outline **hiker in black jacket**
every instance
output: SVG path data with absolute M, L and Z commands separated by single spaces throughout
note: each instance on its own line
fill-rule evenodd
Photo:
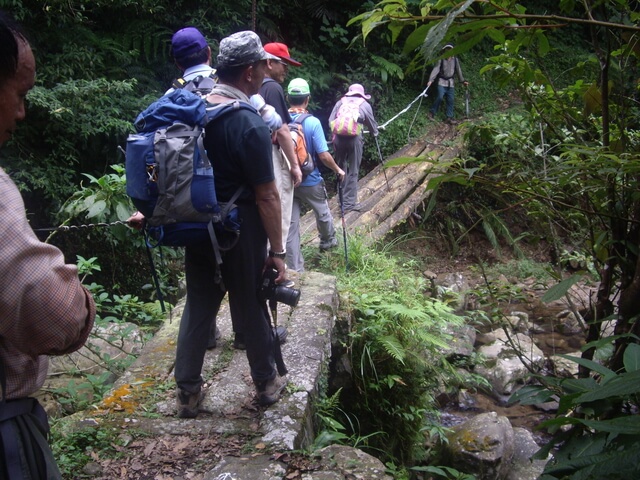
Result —
M 446 104 L 446 123 L 453 124 L 458 123 L 454 118 L 454 76 L 457 76 L 460 82 L 467 86 L 468 82 L 464 79 L 459 60 L 454 55 L 439 61 L 434 67 L 429 78 L 427 88 L 437 79 L 437 95 L 430 110 L 429 117 L 434 120 L 441 103 L 444 97 Z M 445 51 L 453 48 L 453 44 L 447 44 L 442 48 Z

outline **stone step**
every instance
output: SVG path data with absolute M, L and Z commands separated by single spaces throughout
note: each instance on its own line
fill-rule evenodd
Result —
M 338 301 L 335 277 L 309 271 L 296 279 L 296 288 L 301 288 L 301 296 L 296 309 L 280 303 L 278 309 L 278 325 L 286 326 L 289 335 L 282 347 L 283 358 L 288 370 L 288 385 L 280 401 L 267 408 L 259 407 L 254 399 L 255 391 L 250 376 L 245 352 L 232 347 L 233 335 L 228 305 L 224 303 L 218 316 L 218 325 L 222 335 L 216 348 L 207 352 L 203 369 L 206 391 L 200 413 L 196 419 L 180 419 L 175 416 L 175 386 L 173 374 L 177 336 L 184 300 L 175 307 L 155 336 L 145 346 L 141 355 L 117 381 L 97 411 L 84 411 L 68 417 L 63 421 L 71 428 L 92 426 L 141 430 L 151 436 L 219 434 L 231 445 L 235 434 L 243 438 L 240 445 L 249 437 L 252 444 L 267 451 L 285 452 L 307 448 L 314 439 L 313 418 L 314 405 L 322 389 L 326 387 Z M 228 459 L 222 462 L 227 466 L 238 462 Z M 233 475 L 236 480 L 255 478 Z M 231 457 L 242 456 L 240 450 Z

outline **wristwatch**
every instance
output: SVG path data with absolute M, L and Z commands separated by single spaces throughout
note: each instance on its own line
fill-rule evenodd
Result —
M 283 261 L 286 257 L 286 250 L 284 250 L 281 252 L 275 252 L 271 250 L 270 249 L 268 253 L 269 257 L 271 257 L 281 259 L 283 259 Z

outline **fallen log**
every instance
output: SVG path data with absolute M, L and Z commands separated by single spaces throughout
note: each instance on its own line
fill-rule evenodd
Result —
M 385 235 L 397 225 L 408 218 L 428 195 L 426 188 L 433 166 L 439 159 L 452 158 L 458 154 L 459 148 L 456 142 L 444 144 L 444 140 L 452 140 L 450 131 L 440 131 L 436 140 L 429 141 L 424 137 L 413 144 L 405 147 L 389 157 L 387 161 L 394 158 L 425 156 L 424 160 L 384 168 L 387 174 L 385 179 L 382 165 L 377 166 L 359 180 L 358 198 L 362 206 L 361 212 L 355 211 L 345 212 L 345 222 L 350 233 L 357 231 L 366 239 L 366 243 L 370 244 Z M 300 226 L 301 240 L 303 244 L 318 244 L 314 212 L 307 212 L 301 219 Z M 341 226 L 341 215 L 340 206 L 336 195 L 328 201 L 337 229 Z

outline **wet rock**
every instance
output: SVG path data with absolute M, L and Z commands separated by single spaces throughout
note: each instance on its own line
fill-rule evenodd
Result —
M 238 480 L 271 479 L 283 479 L 286 472 L 286 465 L 273 459 L 267 455 L 247 455 L 243 456 L 235 457 L 228 456 L 223 458 L 221 462 L 214 468 L 204 475 L 203 480 L 233 479 Z
M 550 334 L 545 336 L 543 340 L 544 342 L 543 348 L 547 349 L 547 351 L 564 351 L 569 348 L 568 342 L 563 338 L 557 335 Z
M 429 270 L 427 270 L 423 272 L 423 274 L 427 279 L 432 280 L 436 279 L 437 275 L 437 274 Z
M 376 458 L 356 448 L 338 445 L 332 445 L 316 451 L 313 456 L 313 469 L 299 478 L 318 480 L 340 480 L 344 479 L 359 480 L 392 480 L 392 477 L 386 474 L 384 464 Z M 203 480 L 250 480 L 269 479 L 274 480 L 286 478 L 287 464 L 276 460 L 271 455 L 244 455 L 237 457 L 224 457 L 220 463 L 204 475 Z
M 462 273 L 455 272 L 453 273 L 446 273 L 438 275 L 437 282 L 438 284 L 455 292 L 460 293 L 465 291 L 469 289 L 468 283 L 462 274 Z
M 576 377 L 578 374 L 579 367 L 577 363 L 573 361 L 567 359 L 558 355 L 549 356 L 549 360 L 552 366 L 553 374 L 558 377 L 567 378 Z M 581 356 L 581 352 L 575 352 L 569 355 L 580 358 Z
M 457 400 L 457 404 L 459 409 L 464 411 L 465 410 L 470 410 L 476 407 L 476 401 L 473 395 L 466 389 L 460 389 L 458 393 Z
M 448 348 L 441 352 L 449 359 L 463 357 L 468 357 L 472 355 L 474 351 L 474 346 L 476 339 L 476 330 L 472 326 L 466 325 L 450 325 L 450 324 L 445 327 L 445 333 L 452 337 L 448 344 Z
M 530 337 L 519 333 L 509 335 L 514 345 L 509 342 L 508 337 L 503 329 L 492 331 L 495 341 L 480 347 L 477 351 L 485 357 L 485 363 L 476 367 L 475 371 L 489 381 L 498 395 L 507 395 L 512 393 L 516 383 L 524 381 L 531 374 L 522 360 L 526 361 L 535 370 L 542 368 L 545 360 L 543 352 L 535 345 Z
M 570 310 L 564 310 L 557 314 L 558 324 L 557 326 L 559 330 L 566 334 L 583 334 L 585 330 L 585 321 L 580 315 L 575 313 Z
M 531 457 L 540 449 L 535 441 L 532 434 L 528 430 L 521 428 L 514 428 L 514 452 L 509 469 L 508 473 L 504 480 L 535 480 L 539 478 L 547 462 L 546 460 L 532 460 Z
M 386 474 L 384 464 L 378 459 L 358 449 L 351 447 L 339 445 L 331 445 L 316 452 L 314 456 L 319 464 L 318 471 L 314 472 L 311 478 L 316 479 L 333 479 L 374 480 L 392 480 L 392 477 Z M 318 476 L 321 472 L 325 473 L 332 472 L 338 474 L 337 476 Z
M 529 316 L 526 312 L 514 311 L 507 315 L 506 318 L 507 322 L 511 325 L 514 330 L 515 331 L 523 333 L 526 333 L 530 331 L 531 327 L 529 320 Z
M 448 444 L 444 446 L 446 463 L 462 472 L 476 475 L 477 480 L 499 480 L 506 479 L 514 454 L 514 431 L 507 417 L 499 416 L 493 412 L 478 415 L 460 425 L 453 427 L 451 433 L 447 435 Z

